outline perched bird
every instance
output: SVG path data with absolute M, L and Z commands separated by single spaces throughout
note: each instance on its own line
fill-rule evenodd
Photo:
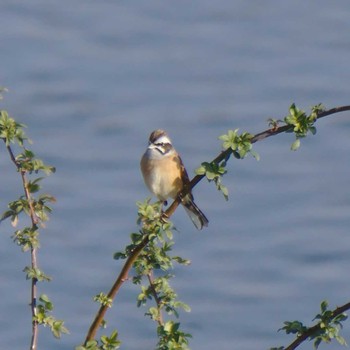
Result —
M 159 129 L 154 131 L 150 134 L 148 147 L 141 160 L 141 170 L 145 183 L 150 191 L 161 201 L 166 202 L 169 197 L 175 199 L 182 190 L 189 186 L 190 182 L 187 172 L 179 155 L 173 146 L 169 137 L 165 131 Z M 205 226 L 208 226 L 208 219 L 196 205 L 191 191 L 181 198 L 181 203 L 184 207 L 187 213 L 197 229 L 201 229 Z

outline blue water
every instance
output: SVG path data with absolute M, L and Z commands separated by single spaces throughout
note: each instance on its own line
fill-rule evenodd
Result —
M 40 292 L 48 294 L 55 303 L 55 316 L 64 319 L 71 333 L 60 341 L 53 340 L 47 329 L 40 329 L 39 349 L 71 349 L 82 341 L 97 309 L 91 298 L 101 291 L 108 291 L 121 266 L 111 256 L 129 242 L 129 233 L 137 230 L 135 202 L 149 196 L 139 172 L 139 161 L 151 130 L 161 127 L 168 130 L 190 173 L 203 161 L 209 161 L 220 152 L 219 135 L 236 128 L 254 133 L 267 129 L 267 117 L 284 118 L 292 102 L 304 109 L 321 102 L 330 108 L 350 103 L 350 42 L 349 1 L 308 1 L 159 1 L 4 1 L 0 2 L 0 84 L 10 89 L 0 105 L 28 127 L 27 132 L 33 141 L 32 149 L 48 163 L 57 166 L 57 173 L 45 181 L 44 190 L 56 196 L 53 215 L 42 235 L 39 263 L 43 270 L 54 278 L 50 284 L 40 284 Z M 350 199 L 349 183 L 350 113 L 344 113 L 319 120 L 317 135 L 304 140 L 298 152 L 290 152 L 291 134 L 274 137 L 254 145 L 262 160 L 231 161 L 224 181 L 231 193 L 227 203 L 212 185 L 202 181 L 194 191 L 197 203 L 210 219 L 210 227 L 199 234 L 180 207 L 173 218 L 177 228 L 175 253 L 193 261 L 189 268 L 176 268 L 173 284 L 180 298 L 191 306 L 192 313 L 180 315 L 183 328 L 193 334 L 191 349 L 253 350 L 288 344 L 293 338 L 277 332 L 285 320 L 299 319 L 309 325 L 323 299 L 328 299 L 332 307 L 349 301 Z M 30 261 L 11 241 L 12 227 L 2 223 L 0 251 L 1 310 L 0 325 L 1 348 L 19 350 L 30 346 L 29 284 L 21 271 Z M 107 316 L 110 327 L 118 327 L 124 350 L 153 349 L 156 342 L 155 326 L 143 316 L 145 309 L 136 309 L 137 288 L 126 282 Z M 20 195 L 19 181 L 2 146 L 0 157 L 2 185 L 0 191 L 1 211 L 6 210 L 6 203 Z M 344 334 L 350 342 L 349 324 L 345 324 Z M 339 349 L 336 343 L 326 349 Z M 300 349 L 311 349 L 310 343 Z

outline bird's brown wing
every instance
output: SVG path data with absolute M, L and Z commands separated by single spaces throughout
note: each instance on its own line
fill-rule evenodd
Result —
M 183 187 L 182 191 L 185 191 L 192 200 L 193 200 L 193 198 L 190 187 L 190 180 L 187 172 L 182 160 L 180 156 L 178 156 L 180 166 L 181 176 L 182 184 L 183 182 Z

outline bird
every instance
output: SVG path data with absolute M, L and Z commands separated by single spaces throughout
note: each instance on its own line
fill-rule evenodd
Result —
M 157 129 L 150 134 L 147 148 L 141 159 L 140 166 L 144 181 L 150 192 L 166 205 L 168 198 L 175 199 L 180 195 L 182 191 L 188 189 L 187 193 L 180 197 L 181 203 L 195 226 L 199 230 L 207 226 L 209 222 L 205 215 L 197 206 L 194 202 L 193 194 L 190 189 L 190 181 L 187 172 L 179 155 L 173 146 L 167 132 L 161 129 Z

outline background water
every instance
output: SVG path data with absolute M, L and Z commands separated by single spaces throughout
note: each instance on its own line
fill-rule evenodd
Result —
M 39 264 L 55 280 L 39 287 L 54 300 L 56 317 L 64 319 L 71 333 L 60 342 L 53 339 L 46 328 L 40 331 L 40 349 L 71 349 L 82 341 L 97 309 L 91 298 L 101 291 L 108 291 L 121 266 L 111 255 L 129 243 L 129 233 L 137 229 L 135 202 L 149 196 L 139 172 L 139 161 L 151 130 L 161 127 L 168 130 L 190 173 L 203 161 L 211 160 L 220 150 L 218 136 L 233 128 L 254 133 L 267 129 L 267 117 L 284 118 L 292 102 L 304 109 L 321 102 L 329 108 L 350 103 L 349 71 L 350 53 L 350 5 L 348 1 L 207 1 L 99 1 L 1 0 L 0 5 L 0 84 L 10 89 L 0 106 L 29 127 L 27 132 L 34 141 L 32 149 L 48 163 L 57 166 L 57 173 L 45 181 L 45 190 L 58 197 L 53 215 L 42 235 Z M 260 162 L 250 159 L 230 162 L 224 182 L 230 189 L 230 202 L 225 202 L 213 185 L 202 181 L 195 190 L 196 201 L 210 219 L 210 227 L 199 234 L 180 207 L 173 218 L 177 228 L 175 253 L 191 259 L 190 268 L 176 268 L 173 284 L 181 299 L 191 305 L 192 313 L 180 315 L 183 328 L 193 334 L 192 349 L 250 350 L 288 344 L 293 338 L 277 332 L 285 320 L 300 319 L 309 325 L 323 299 L 328 299 L 332 307 L 349 301 L 350 231 L 350 212 L 349 185 L 350 113 L 344 113 L 320 120 L 317 135 L 304 140 L 299 152 L 291 152 L 292 135 L 277 136 L 256 144 L 255 149 L 261 156 Z M 30 261 L 10 240 L 12 228 L 7 223 L 1 225 L 0 264 L 1 298 L 0 336 L 2 349 L 26 349 L 30 340 L 29 285 L 21 271 Z M 135 308 L 137 289 L 126 282 L 107 318 L 110 324 L 118 328 L 124 349 L 153 349 L 156 342 L 154 325 L 142 316 L 145 310 Z M 19 181 L 2 146 L 0 153 L 1 179 L 1 211 L 6 210 L 6 203 L 20 195 Z M 343 333 L 350 340 L 349 323 Z M 326 347 L 337 350 L 338 344 Z

